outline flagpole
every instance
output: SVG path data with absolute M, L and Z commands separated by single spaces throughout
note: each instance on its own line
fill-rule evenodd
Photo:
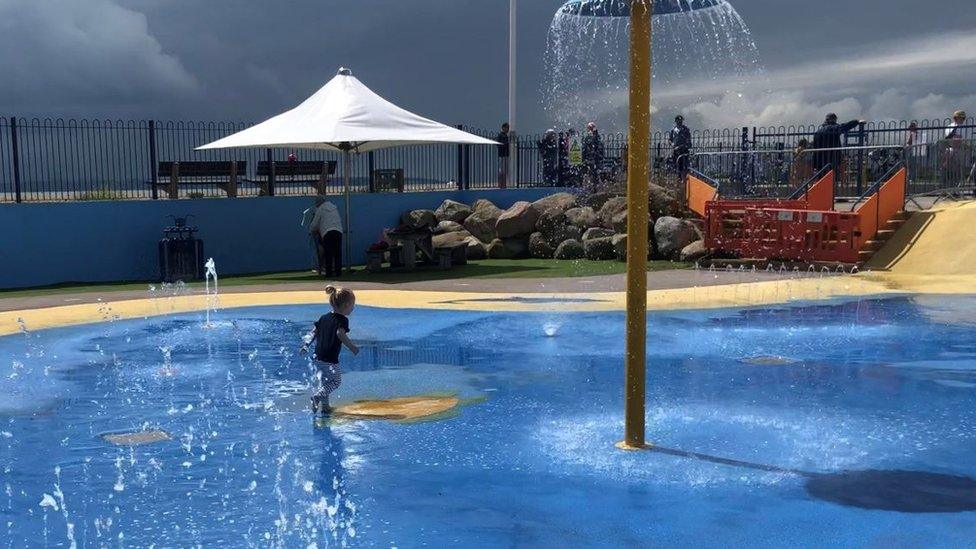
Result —
M 506 182 L 517 187 L 518 179 L 518 163 L 517 158 L 518 152 L 517 139 L 519 130 L 516 121 L 516 83 L 517 61 L 517 0 L 509 0 L 509 70 L 508 93 L 508 122 L 510 127 L 509 156 L 508 160 L 510 164 L 509 168 L 510 180 Z

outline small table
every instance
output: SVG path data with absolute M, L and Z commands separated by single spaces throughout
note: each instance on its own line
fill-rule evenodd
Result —
M 432 239 L 432 233 L 428 228 L 422 229 L 398 229 L 390 231 L 386 234 L 395 244 L 391 251 L 391 255 L 399 255 L 400 261 L 407 270 L 415 270 L 417 261 L 417 253 L 420 252 L 428 261 L 435 261 Z M 391 262 L 396 263 L 395 258 L 391 257 Z

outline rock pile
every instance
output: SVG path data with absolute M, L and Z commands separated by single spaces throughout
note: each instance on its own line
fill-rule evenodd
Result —
M 619 193 L 605 192 L 579 196 L 565 192 L 551 195 L 533 202 L 517 202 L 504 211 L 488 200 L 480 199 L 469 205 L 447 199 L 435 210 L 414 210 L 402 213 L 401 222 L 412 227 L 430 227 L 434 232 L 433 242 L 435 246 L 450 246 L 465 243 L 468 259 L 498 258 L 503 259 L 538 258 L 612 260 L 626 260 L 628 211 L 626 198 Z M 650 258 L 696 261 L 706 253 L 698 223 L 679 217 L 681 210 L 674 195 L 665 189 L 651 184 L 648 223 Z

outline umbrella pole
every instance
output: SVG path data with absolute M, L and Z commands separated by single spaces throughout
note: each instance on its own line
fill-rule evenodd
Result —
M 345 231 L 344 238 L 344 252 L 346 269 L 351 271 L 350 246 L 350 239 L 351 241 L 350 228 L 351 223 L 350 216 L 350 208 L 351 152 L 349 148 L 345 148 L 343 152 L 344 158 L 343 176 L 344 180 L 345 213 L 344 218 Z

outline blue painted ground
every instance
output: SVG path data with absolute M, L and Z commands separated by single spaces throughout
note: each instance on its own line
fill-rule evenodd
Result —
M 513 314 L 357 309 L 352 316 L 353 335 L 365 346 L 359 357 L 344 356 L 344 382 L 337 399 L 449 392 L 471 400 L 454 419 L 416 424 L 356 423 L 315 426 L 307 410 L 309 363 L 295 352 L 308 323 L 323 311 L 306 306 L 221 311 L 210 329 L 197 314 L 60 329 L 0 338 L 0 546 L 152 546 L 465 546 L 850 546 L 974 546 L 976 511 L 921 513 L 885 509 L 905 505 L 896 493 L 876 497 L 873 506 L 837 502 L 865 495 L 828 487 L 826 495 L 807 490 L 808 477 L 850 470 L 904 470 L 952 475 L 950 503 L 976 498 L 963 477 L 976 477 L 976 299 L 952 297 L 920 300 L 899 299 L 809 307 L 656 314 L 651 316 L 648 437 L 664 447 L 780 468 L 765 470 L 655 452 L 625 453 L 612 448 L 622 433 L 622 314 L 560 314 Z M 105 432 L 159 427 L 174 439 L 132 449 L 113 446 L 98 438 Z M 742 359 L 766 355 L 788 357 L 793 364 L 756 366 Z

